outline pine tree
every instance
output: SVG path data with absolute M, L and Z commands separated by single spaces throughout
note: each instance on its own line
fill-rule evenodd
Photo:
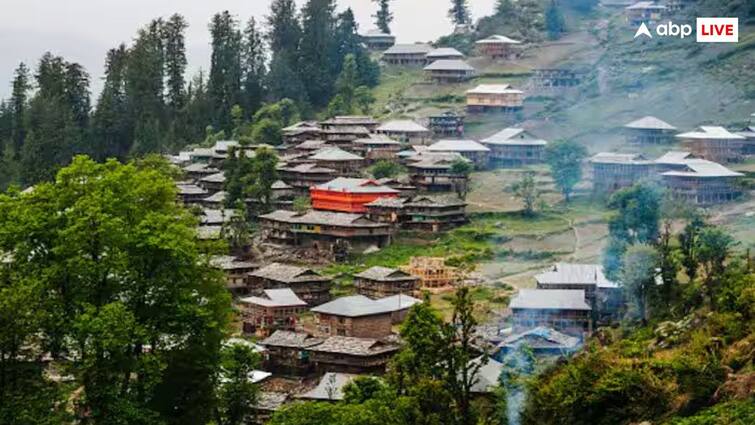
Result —
M 451 0 L 452 5 L 451 8 L 448 13 L 448 14 L 452 21 L 456 25 L 466 25 L 471 23 L 471 17 L 467 2 L 467 0 Z
M 304 100 L 306 92 L 298 71 L 298 54 L 301 37 L 301 28 L 296 16 L 296 5 L 294 0 L 273 0 L 271 7 L 271 13 L 266 20 L 270 29 L 267 35 L 272 57 L 270 67 L 270 72 L 267 77 L 267 84 L 271 97 L 275 100 L 286 98 L 297 100 Z
M 376 86 L 379 82 L 380 72 L 380 68 L 378 63 L 370 58 L 369 54 L 363 45 L 361 38 L 358 33 L 358 27 L 352 10 L 349 8 L 337 16 L 337 22 L 335 32 L 334 51 L 332 55 L 332 63 L 338 67 L 332 71 L 335 76 L 341 73 L 345 57 L 350 54 L 354 55 L 357 64 L 359 84 L 370 87 Z
M 185 31 L 188 27 L 188 24 L 183 16 L 179 14 L 174 14 L 165 23 L 163 32 L 165 51 L 165 70 L 167 81 L 167 103 L 170 109 L 170 113 L 174 115 L 184 107 L 186 102 L 185 81 L 184 76 L 187 63 L 185 40 Z
M 92 120 L 93 144 L 91 151 L 94 157 L 99 160 L 114 157 L 124 161 L 128 154 L 132 139 L 133 123 L 129 114 L 126 96 L 126 66 L 128 60 L 126 46 L 123 44 L 108 51 L 105 66 L 105 77 L 104 86 L 100 95 Z
M 213 105 L 214 113 L 213 125 L 216 129 L 225 131 L 229 134 L 232 129 L 232 124 L 230 120 L 230 114 L 232 107 L 241 101 L 241 46 L 242 36 L 236 20 L 227 10 L 215 15 L 210 25 L 210 30 L 212 38 L 212 46 L 211 67 L 208 85 L 209 95 Z
M 261 105 L 264 98 L 264 87 L 263 82 L 266 76 L 265 55 L 263 38 L 257 27 L 256 22 L 254 18 L 250 18 L 244 31 L 242 49 L 242 105 L 247 115 L 251 116 Z
M 565 29 L 564 16 L 557 4 L 556 0 L 552 0 L 548 5 L 545 12 L 545 24 L 550 39 L 554 40 L 560 38 Z
M 24 63 L 20 63 L 15 71 L 12 86 L 12 92 L 10 100 L 10 106 L 12 114 L 12 131 L 13 147 L 16 157 L 20 157 L 20 153 L 26 136 L 26 131 L 25 118 L 28 106 L 28 93 L 31 88 L 31 78 L 29 69 Z
M 300 47 L 301 81 L 307 81 L 306 88 L 309 101 L 314 105 L 321 106 L 326 104 L 332 95 L 335 75 L 332 71 L 338 68 L 332 63 L 333 56 L 326 54 L 333 52 L 335 43 L 333 35 L 335 26 L 335 19 L 334 15 L 335 5 L 335 0 L 309 0 L 302 9 L 302 37 Z
M 391 34 L 390 25 L 394 18 L 389 6 L 391 0 L 372 0 L 379 5 L 377 13 L 372 16 L 376 19 L 375 22 L 376 27 L 386 34 Z

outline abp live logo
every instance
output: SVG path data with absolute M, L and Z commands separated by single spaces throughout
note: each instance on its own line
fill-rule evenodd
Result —
M 734 43 L 738 42 L 738 18 L 696 18 L 696 41 L 699 43 Z

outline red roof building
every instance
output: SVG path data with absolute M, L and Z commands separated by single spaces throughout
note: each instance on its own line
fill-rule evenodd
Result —
M 387 186 L 382 185 L 375 180 L 355 178 L 341 178 L 337 178 L 327 183 L 316 186 L 310 188 L 310 195 L 313 209 L 320 210 L 353 213 L 363 213 L 367 212 L 366 204 L 370 203 L 380 198 L 397 198 L 400 192 Z

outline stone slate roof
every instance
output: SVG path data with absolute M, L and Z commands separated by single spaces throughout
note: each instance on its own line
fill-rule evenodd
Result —
M 216 152 L 228 152 L 231 148 L 235 148 L 240 146 L 240 143 L 238 141 L 230 140 L 224 140 L 220 141 L 217 141 L 213 147 L 212 149 Z
M 329 146 L 326 141 L 322 140 L 307 140 L 295 146 L 296 149 L 303 150 L 318 150 Z
M 507 337 L 499 344 L 497 348 L 514 348 L 521 344 L 525 344 L 534 349 L 561 349 L 569 351 L 574 350 L 579 346 L 580 342 L 579 338 L 567 335 L 548 327 L 541 326 L 516 334 L 511 335 Z
M 433 50 L 432 46 L 425 44 L 396 44 L 384 52 L 384 55 L 393 55 L 416 54 L 423 54 L 425 55 Z
M 470 361 L 470 364 L 476 365 L 485 362 L 480 368 L 474 378 L 474 382 L 470 389 L 472 393 L 482 394 L 492 392 L 495 387 L 499 386 L 501 373 L 503 369 L 503 364 L 493 359 L 486 356 L 481 356 Z
M 547 141 L 531 137 L 523 128 L 514 128 L 510 127 L 504 129 L 493 135 L 480 141 L 484 144 L 501 145 L 540 145 L 542 146 L 547 145 Z
M 390 268 L 379 266 L 374 266 L 354 275 L 354 277 L 358 278 L 381 281 L 395 281 L 418 280 L 418 278 L 402 271 L 397 269 Z
M 344 396 L 343 391 L 345 386 L 361 375 L 328 372 L 323 375 L 316 387 L 309 391 L 298 395 L 297 398 L 310 400 L 331 401 L 338 401 L 343 400 Z
M 200 195 L 209 193 L 203 188 L 193 184 L 176 184 L 178 195 Z
M 302 267 L 277 263 L 273 263 L 268 265 L 250 273 L 249 276 L 278 282 L 289 283 L 320 281 L 328 281 L 332 279 L 321 275 L 311 269 Z
M 258 343 L 264 346 L 270 346 L 294 348 L 309 348 L 317 345 L 323 342 L 322 338 L 317 338 L 305 333 L 281 330 L 276 330 L 273 334 Z
M 328 134 L 345 135 L 359 135 L 363 137 L 369 136 L 370 132 L 365 126 L 349 125 L 340 125 L 323 130 L 323 133 Z
M 224 271 L 229 271 L 233 270 L 246 269 L 256 267 L 256 264 L 251 262 L 241 260 L 233 256 L 221 255 L 211 257 L 210 262 L 211 266 Z
M 441 57 L 454 57 L 463 58 L 465 55 L 454 48 L 443 47 L 441 48 L 437 48 L 428 53 L 426 56 L 429 59 Z
M 339 177 L 335 179 L 323 184 L 316 186 L 316 189 L 328 191 L 339 191 L 353 193 L 373 193 L 390 194 L 399 193 L 399 191 L 386 186 L 380 185 L 377 181 L 369 179 Z
M 246 304 L 251 304 L 266 307 L 290 307 L 307 306 L 307 303 L 302 300 L 289 288 L 284 288 L 280 289 L 268 289 L 263 291 L 264 296 L 260 297 L 255 296 L 242 298 L 239 301 Z
M 355 115 L 353 116 L 337 116 L 328 120 L 321 122 L 321 125 L 340 126 L 346 125 L 347 126 L 367 126 L 376 125 L 380 123 L 372 117 L 368 116 L 361 116 Z
M 386 135 L 380 134 L 370 134 L 370 137 L 356 139 L 351 143 L 361 145 L 381 145 L 379 146 L 388 145 L 401 145 L 401 142 L 392 139 Z
M 396 343 L 369 338 L 363 338 L 339 336 L 331 336 L 320 344 L 309 349 L 314 352 L 319 352 L 340 354 L 356 356 L 371 356 L 398 351 L 400 347 L 398 343 Z
M 404 204 L 405 207 L 435 207 L 439 208 L 446 207 L 458 207 L 467 206 L 466 202 L 460 199 L 455 195 L 419 195 L 407 200 Z
M 466 94 L 522 94 L 524 91 L 513 89 L 509 84 L 481 84 L 474 88 L 467 91 Z
M 486 38 L 476 41 L 476 44 L 521 44 L 521 41 L 515 40 L 505 36 L 501 35 L 492 35 Z
M 382 314 L 388 314 L 406 309 L 421 301 L 408 295 L 399 295 L 383 298 L 378 300 L 374 300 L 362 295 L 354 295 L 339 298 L 311 309 L 312 312 L 346 317 L 359 317 Z
M 475 141 L 471 140 L 441 140 L 429 146 L 428 150 L 432 152 L 489 152 L 490 149 Z
M 309 157 L 311 160 L 320 161 L 360 161 L 364 159 L 361 156 L 353 154 L 336 147 L 330 148 L 325 148 L 318 151 L 316 153 Z
M 691 159 L 684 162 L 684 166 L 688 169 L 684 171 L 671 171 L 661 174 L 664 176 L 675 176 L 688 177 L 709 178 L 732 177 L 742 177 L 744 174 L 733 171 L 718 163 L 702 159 Z
M 590 158 L 589 162 L 603 164 L 615 164 L 638 165 L 645 165 L 652 164 L 652 161 L 646 160 L 644 156 L 640 154 L 632 153 L 626 154 L 622 153 L 602 152 Z
M 689 159 L 693 157 L 692 153 L 684 151 L 669 151 L 654 161 L 658 164 L 678 165 L 683 164 Z
M 307 163 L 305 164 L 300 164 L 294 167 L 281 167 L 281 169 L 292 172 L 302 174 L 310 174 L 335 173 L 336 170 L 329 168 L 325 167 L 321 167 L 316 164 L 312 163 Z
M 277 180 L 271 185 L 271 189 L 274 190 L 283 190 L 290 189 L 293 187 L 281 180 Z
M 222 224 L 228 222 L 231 218 L 236 217 L 237 211 L 233 209 L 214 209 L 204 208 L 201 213 L 200 220 L 201 224 L 206 225 L 211 225 Z
M 470 65 L 466 62 L 462 60 L 456 59 L 440 59 L 442 60 L 437 60 L 432 63 L 424 68 L 425 71 L 459 71 L 472 72 L 476 71 L 475 68 Z
M 397 209 L 403 208 L 405 199 L 396 197 L 381 197 L 371 202 L 364 205 L 368 207 L 396 208 Z
M 412 120 L 392 120 L 384 123 L 377 128 L 376 131 L 381 132 L 390 132 L 413 133 L 427 133 L 430 131 L 428 129 Z
M 222 203 L 224 202 L 227 195 L 227 192 L 223 191 L 220 191 L 208 197 L 203 199 L 203 201 L 211 203 Z
M 665 130 L 669 131 L 676 130 L 676 127 L 673 126 L 664 121 L 652 116 L 647 116 L 631 122 L 625 125 L 626 128 L 639 129 Z
M 285 404 L 288 399 L 288 394 L 279 392 L 267 392 L 263 391 L 259 392 L 254 408 L 255 410 L 262 411 L 273 412 L 278 410 Z
M 216 225 L 202 225 L 197 228 L 197 235 L 198 239 L 203 240 L 216 240 L 220 239 L 222 230 L 222 226 Z
M 186 166 L 182 168 L 185 172 L 190 173 L 205 173 L 210 174 L 220 172 L 217 168 L 212 167 L 205 163 L 194 163 Z
M 522 289 L 517 294 L 511 301 L 509 307 L 512 309 L 537 309 L 560 310 L 591 310 L 591 308 L 585 301 L 585 290 L 579 290 Z
M 264 219 L 294 224 L 327 225 L 325 226 L 346 227 L 375 228 L 387 227 L 390 225 L 383 223 L 378 223 L 368 219 L 365 214 L 356 214 L 314 210 L 310 210 L 303 214 L 292 211 L 282 210 L 278 210 L 271 213 L 259 216 L 260 219 Z
M 217 172 L 219 173 L 212 174 L 208 176 L 201 178 L 200 182 L 215 183 L 223 183 L 226 181 L 225 174 L 222 172 Z
M 609 280 L 605 277 L 602 265 L 592 264 L 577 264 L 557 263 L 546 272 L 536 275 L 535 278 L 538 283 L 549 284 L 588 284 L 595 285 L 602 288 L 617 288 L 618 284 Z
M 743 136 L 731 133 L 723 127 L 717 126 L 700 126 L 698 131 L 689 132 L 676 135 L 677 138 L 686 139 L 708 139 L 731 140 L 745 140 Z

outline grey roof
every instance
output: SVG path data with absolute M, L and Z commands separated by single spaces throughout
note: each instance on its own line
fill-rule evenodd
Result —
M 399 345 L 396 343 L 369 338 L 363 338 L 339 336 L 331 336 L 320 344 L 311 348 L 311 351 L 318 352 L 334 353 L 358 356 L 371 356 L 398 351 Z
M 676 127 L 673 126 L 664 121 L 652 116 L 647 116 L 631 122 L 625 125 L 626 128 L 641 129 L 667 130 L 669 131 L 676 130 Z
M 391 38 L 395 38 L 395 36 L 391 34 L 387 33 L 384 32 L 378 29 L 372 29 L 361 35 L 362 37 L 367 38 L 383 38 L 387 37 Z
M 454 48 L 443 47 L 441 48 L 437 48 L 427 53 L 426 57 L 429 59 L 441 57 L 454 57 L 463 58 L 465 55 Z
M 206 208 L 202 210 L 200 218 L 201 223 L 210 225 L 217 224 L 222 224 L 228 222 L 231 218 L 236 217 L 237 211 L 232 209 L 212 209 Z
M 254 296 L 239 299 L 243 303 L 257 305 L 265 307 L 286 307 L 307 306 L 307 303 L 302 300 L 289 288 L 284 288 L 280 289 L 268 289 L 263 291 L 264 296 L 260 297 Z
M 351 115 L 347 116 L 337 116 L 327 120 L 320 123 L 321 125 L 340 126 L 338 125 L 354 126 L 375 125 L 380 124 L 373 117 L 361 115 Z
M 385 227 L 389 225 L 382 223 L 378 223 L 368 219 L 364 214 L 341 213 L 328 211 L 310 210 L 302 214 L 297 212 L 282 210 L 278 210 L 268 214 L 259 216 L 259 218 L 296 224 L 303 224 L 324 225 L 340 227 Z
M 269 336 L 265 339 L 259 342 L 262 346 L 271 346 L 295 348 L 308 348 L 322 343 L 323 339 L 314 337 L 306 333 L 280 330 L 276 330 L 273 334 Z
M 316 130 L 320 130 L 318 123 L 313 121 L 301 121 L 294 124 L 284 128 L 281 130 L 285 133 L 293 133 L 295 134 L 301 132 Z
M 255 409 L 261 411 L 266 411 L 271 412 L 279 410 L 285 403 L 288 399 L 288 394 L 280 392 L 271 392 L 261 391 L 259 393 L 254 406 Z
M 212 183 L 224 183 L 226 180 L 224 172 L 217 172 L 219 173 L 212 174 L 207 176 L 200 179 L 201 182 Z
M 387 314 L 407 309 L 413 305 L 422 301 L 407 295 L 398 295 L 375 300 L 362 295 L 354 295 L 339 298 L 311 309 L 312 312 L 347 317 L 358 317 L 382 314 Z
M 323 130 L 323 133 L 328 134 L 333 134 L 342 135 L 342 134 L 367 136 L 371 133 L 365 126 L 355 125 L 337 125 L 337 126 Z
M 223 140 L 221 141 L 217 141 L 213 147 L 212 149 L 216 151 L 217 152 L 228 152 L 231 148 L 235 148 L 240 146 L 240 143 L 238 141 L 230 140 Z
M 643 10 L 648 9 L 661 10 L 665 10 L 666 6 L 659 4 L 654 1 L 640 1 L 636 3 L 625 8 L 625 9 L 630 10 Z
M 277 180 L 271 185 L 271 189 L 276 190 L 281 190 L 289 189 L 293 188 L 282 180 Z
M 561 310 L 591 310 L 591 308 L 585 301 L 585 290 L 558 290 L 522 289 L 517 294 L 510 302 L 510 308 L 515 309 L 538 309 Z
M 686 161 L 692 158 L 692 153 L 685 151 L 669 151 L 654 161 L 658 164 L 664 164 L 677 165 L 686 163 Z
M 307 140 L 295 146 L 296 149 L 303 150 L 317 150 L 322 149 L 326 147 L 330 147 L 330 145 L 327 145 L 327 142 L 323 140 Z
M 466 91 L 466 94 L 522 94 L 524 91 L 514 89 L 508 84 L 481 84 L 476 87 L 472 89 Z
M 476 365 L 484 362 L 474 377 L 474 381 L 470 389 L 473 394 L 489 393 L 500 384 L 500 379 L 503 368 L 503 364 L 489 357 L 483 355 L 470 361 L 470 364 Z
M 424 70 L 429 71 L 464 71 L 471 72 L 476 71 L 475 68 L 470 65 L 466 62 L 462 60 L 458 59 L 442 59 L 435 61 L 431 64 L 425 67 Z
M 382 134 L 371 134 L 369 137 L 356 139 L 352 142 L 353 144 L 364 145 L 381 145 L 379 146 L 388 145 L 401 145 L 401 142 L 395 140 L 386 135 Z M 380 130 L 380 128 L 377 129 Z
M 460 199 L 455 195 L 418 195 L 407 200 L 404 204 L 405 207 L 456 207 L 467 206 L 466 202 Z
M 278 263 L 273 263 L 268 265 L 250 273 L 249 276 L 270 280 L 278 282 L 289 283 L 317 281 L 328 281 L 331 279 L 323 276 L 311 269 L 297 266 Z
M 723 127 L 717 126 L 700 126 L 698 131 L 688 132 L 676 135 L 677 138 L 686 139 L 709 139 L 732 140 L 743 140 L 745 137 L 730 132 Z
M 323 375 L 316 387 L 309 391 L 297 396 L 297 398 L 312 400 L 329 400 L 338 401 L 343 400 L 344 396 L 343 391 L 345 386 L 361 375 L 328 372 Z
M 489 152 L 490 149 L 475 141 L 471 140 L 441 140 L 427 147 L 430 152 Z
M 652 162 L 645 159 L 643 155 L 633 153 L 629 154 L 605 152 L 601 152 L 593 156 L 590 160 L 591 163 L 610 164 L 627 164 L 642 165 L 651 164 Z
M 510 127 L 504 129 L 489 137 L 480 142 L 484 144 L 501 145 L 547 145 L 547 141 L 538 139 L 532 136 L 523 129 Z
M 373 201 L 365 204 L 365 206 L 370 207 L 396 208 L 403 208 L 404 206 L 405 199 L 397 197 L 381 197 Z
M 695 177 L 704 178 L 727 177 L 739 177 L 744 175 L 742 174 L 731 170 L 720 164 L 710 161 L 702 159 L 692 159 L 687 161 L 683 164 L 687 167 L 687 171 L 671 171 L 661 174 L 664 176 L 674 176 Z
M 426 54 L 433 50 L 432 46 L 425 44 L 396 44 L 384 52 L 384 55 L 414 54 Z
M 336 147 L 332 147 L 330 148 L 325 148 L 318 151 L 310 157 L 311 160 L 320 161 L 360 161 L 364 159 L 361 156 L 353 154 Z
M 335 179 L 323 184 L 316 186 L 316 189 L 331 191 L 338 191 L 354 193 L 369 193 L 392 194 L 396 194 L 400 192 L 387 186 L 381 185 L 375 180 L 359 178 L 353 178 L 339 177 Z
M 221 238 L 222 230 L 222 226 L 218 225 L 202 225 L 197 228 L 197 237 L 201 240 L 216 240 Z
M 242 269 L 247 269 L 252 268 L 256 266 L 256 264 L 246 261 L 238 259 L 237 257 L 225 255 L 219 255 L 211 257 L 210 262 L 210 266 L 226 271 Z
M 300 164 L 294 167 L 284 167 L 281 169 L 293 172 L 303 174 L 320 174 L 324 173 L 326 174 L 333 173 L 337 171 L 330 168 L 318 166 L 317 164 L 311 163 L 307 163 L 303 164 Z
M 533 348 L 553 348 L 567 350 L 574 350 L 579 346 L 580 342 L 579 338 L 567 335 L 548 327 L 541 326 L 516 334 L 511 335 L 505 338 L 498 346 L 498 348 L 512 348 L 518 346 L 521 342 Z
M 204 202 L 215 203 L 222 203 L 224 202 L 227 195 L 227 192 L 223 191 L 219 191 L 208 197 L 203 199 Z
M 193 184 L 176 184 L 178 195 L 197 195 L 208 194 L 209 192 L 203 188 Z
M 222 155 L 220 155 L 212 148 L 196 148 L 189 152 L 189 156 L 192 158 L 222 158 Z
M 476 41 L 476 44 L 521 44 L 521 41 L 515 40 L 505 36 L 501 35 L 492 35 L 486 38 Z
M 418 278 L 402 271 L 397 269 L 390 268 L 379 266 L 374 266 L 354 275 L 354 277 L 359 278 L 382 281 L 394 281 L 417 280 Z
M 422 303 L 422 301 L 418 299 L 408 295 L 400 294 L 382 298 L 374 301 L 387 310 L 392 312 L 396 312 L 408 309 L 417 304 Z
M 616 283 L 607 279 L 604 273 L 602 265 L 592 264 L 579 264 L 557 263 L 551 267 L 548 271 L 535 276 L 536 282 L 544 284 L 592 284 L 598 287 L 609 288 L 619 287 Z
M 412 120 L 392 120 L 387 122 L 386 122 L 379 126 L 375 131 L 382 132 L 389 132 L 412 133 L 427 133 L 430 131 L 428 129 Z
M 211 174 L 219 172 L 219 170 L 205 163 L 192 163 L 182 168 L 185 172 L 190 173 L 200 173 Z

